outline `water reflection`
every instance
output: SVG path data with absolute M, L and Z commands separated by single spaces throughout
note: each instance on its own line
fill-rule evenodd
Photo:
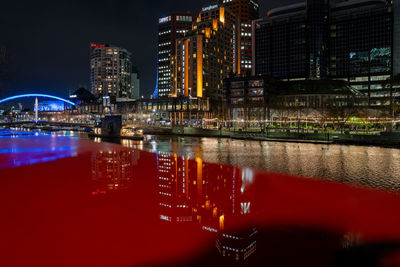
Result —
M 140 155 L 139 150 L 122 150 L 118 151 L 110 148 L 107 150 L 100 150 L 93 154 L 92 159 L 92 166 L 91 171 L 94 188 L 92 194 L 94 195 L 105 194 L 109 192 L 127 189 L 134 176 L 134 166 L 137 165 Z
M 200 157 L 194 160 L 175 154 L 161 152 L 154 154 L 156 165 L 156 176 L 152 177 L 150 171 L 147 178 L 153 185 L 156 195 L 154 199 L 158 204 L 157 211 L 160 222 L 171 224 L 192 224 L 204 231 L 215 234 L 216 246 L 222 256 L 232 258 L 236 260 L 244 260 L 256 252 L 256 228 L 236 230 L 236 222 L 251 214 L 253 206 L 252 187 L 254 180 L 254 174 L 252 170 L 235 168 L 218 164 L 205 164 Z M 125 149 L 117 150 L 110 149 L 98 151 L 92 154 L 92 166 L 91 170 L 93 187 L 92 195 L 97 196 L 129 189 L 135 186 L 135 180 L 141 152 L 137 150 Z
M 265 255 L 254 256 L 260 246 L 263 253 L 268 249 L 282 254 L 282 238 L 289 242 L 293 242 L 291 250 L 299 249 L 299 246 L 309 246 L 324 253 L 334 253 L 323 260 L 330 261 L 333 254 L 344 249 L 348 251 L 363 244 L 364 233 L 347 226 L 343 228 L 338 217 L 338 221 L 327 221 L 320 215 L 308 212 L 316 207 L 297 208 L 296 205 L 288 207 L 283 204 L 285 198 L 292 198 L 285 191 L 293 192 L 302 195 L 301 202 L 308 193 L 300 186 L 294 185 L 300 192 L 275 184 L 273 176 L 262 176 L 250 168 L 233 167 L 220 164 L 205 163 L 200 157 L 193 159 L 173 153 L 160 152 L 152 154 L 138 150 L 122 149 L 116 150 L 111 149 L 98 151 L 92 155 L 92 181 L 95 189 L 91 194 L 95 196 L 123 191 L 138 186 L 138 180 L 145 179 L 151 186 L 151 203 L 145 203 L 155 209 L 159 222 L 170 226 L 189 225 L 213 236 L 215 249 L 221 259 L 225 258 L 235 261 L 260 266 L 258 261 Z M 320 208 L 335 209 L 348 202 L 347 197 L 343 197 L 343 202 L 325 204 Z M 140 170 L 144 165 L 155 166 L 153 170 L 148 169 L 144 178 Z M 275 197 L 276 193 L 286 195 L 283 199 Z M 269 221 L 274 222 L 269 227 L 261 225 Z M 277 220 L 274 216 L 284 216 L 284 221 Z M 205 257 L 218 261 L 212 254 Z M 269 247 L 277 245 L 278 251 Z M 147 155 L 144 160 L 140 155 L 144 153 Z M 327 196 L 328 201 L 337 201 Z M 286 266 L 285 261 L 281 261 L 282 266 Z M 262 219 L 262 224 L 255 222 Z M 354 201 L 352 194 L 350 202 Z M 292 214 L 286 213 L 292 209 Z M 348 215 L 348 210 L 342 212 Z M 311 187 L 309 192 L 314 192 Z
M 129 266 L 141 263 L 155 263 L 188 266 L 227 265 L 238 262 L 252 266 L 306 266 L 342 266 L 353 253 L 355 248 L 372 244 L 382 250 L 389 241 L 400 241 L 400 218 L 396 212 L 400 199 L 398 195 L 312 180 L 261 172 L 250 168 L 235 167 L 216 163 L 206 163 L 201 156 L 192 158 L 181 154 L 161 152 L 153 153 L 122 146 L 77 139 L 45 137 L 33 139 L 29 142 L 22 140 L 13 141 L 11 147 L 20 149 L 21 155 L 29 154 L 31 146 L 60 153 L 66 147 L 73 147 L 77 155 L 40 164 L 0 170 L 2 185 L 0 190 L 1 203 L 9 203 L 0 207 L 4 219 L 0 221 L 1 240 L 0 246 L 4 248 L 0 253 L 3 260 L 11 259 L 14 263 L 4 266 L 27 266 L 25 259 L 39 266 L 54 266 L 54 260 L 65 259 L 71 267 L 78 261 L 83 266 Z M 10 251 L 22 251 L 27 257 L 9 257 Z M 6 160 L 13 158 L 12 152 L 0 155 Z M 45 154 L 36 154 L 37 159 L 46 158 Z M 0 147 L 5 149 L 10 143 L 0 143 Z M 296 149 L 289 146 L 281 146 L 286 149 Z M 179 143 L 170 144 L 179 148 Z M 336 263 L 338 252 L 340 261 Z M 317 152 L 314 146 L 311 151 Z M 378 153 L 374 150 L 367 153 Z
M 190 158 L 200 158 L 204 161 L 265 170 L 274 172 L 283 173 L 306 177 L 321 178 L 329 180 L 377 188 L 400 190 L 400 154 L 398 149 L 378 147 L 334 145 L 304 144 L 277 142 L 269 142 L 249 141 L 209 138 L 154 136 L 147 136 L 146 140 L 140 142 L 140 149 L 151 151 L 174 153 L 180 156 L 186 156 Z M 125 146 L 138 147 L 138 142 L 132 141 L 128 144 L 124 141 Z

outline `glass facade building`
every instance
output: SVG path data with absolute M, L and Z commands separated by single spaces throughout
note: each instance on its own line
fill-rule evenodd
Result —
M 393 55 L 394 55 L 393 59 L 394 69 L 394 75 L 396 75 L 400 74 L 400 21 L 399 17 L 400 13 L 400 0 L 393 0 L 393 10 L 394 18 L 398 18 L 394 20 L 394 42 L 393 47 L 394 45 L 394 51 Z
M 236 40 L 239 46 L 239 53 L 237 61 L 238 63 L 238 74 L 251 72 L 252 64 L 253 60 L 252 55 L 252 26 L 251 21 L 259 18 L 259 0 L 219 0 L 218 3 L 230 9 L 233 14 L 240 20 L 238 24 L 240 33 L 238 36 L 238 40 Z
M 256 59 L 253 74 L 267 75 L 280 79 L 297 80 L 329 78 L 347 81 L 356 89 L 369 97 L 369 105 L 374 106 L 385 105 L 390 91 L 383 83 L 399 72 L 398 63 L 398 47 L 399 39 L 397 14 L 398 14 L 398 0 L 359 0 L 343 1 L 336 3 L 325 0 L 307 0 L 306 2 L 270 10 L 267 18 L 254 21 L 254 47 L 253 52 Z
M 158 42 L 158 75 L 157 79 L 158 93 L 158 97 L 169 97 L 171 94 L 171 82 L 172 84 L 171 75 L 172 71 L 171 66 L 171 60 L 175 55 L 175 48 L 177 39 L 183 37 L 186 33 L 192 29 L 192 24 L 195 18 L 195 16 L 191 14 L 181 13 L 175 13 L 159 19 Z

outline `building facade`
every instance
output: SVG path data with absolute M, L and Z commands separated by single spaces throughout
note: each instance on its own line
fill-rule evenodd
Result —
M 237 42 L 239 49 L 239 54 L 237 60 L 238 66 L 238 73 L 241 74 L 251 73 L 253 59 L 252 52 L 252 21 L 259 18 L 259 0 L 218 0 L 218 3 L 230 9 L 232 13 L 236 16 L 239 21 L 238 26 L 238 32 L 240 33 L 237 40 L 234 40 Z
M 399 20 L 400 14 L 400 1 L 398 0 L 393 0 L 393 15 L 395 19 L 394 20 L 394 50 L 393 57 L 394 71 L 394 75 L 399 75 L 400 73 L 400 18 Z
M 337 4 L 331 8 L 329 49 L 330 47 L 329 60 L 329 76 L 335 79 L 344 79 L 350 83 L 354 88 L 369 96 L 371 106 L 377 106 L 387 105 L 387 98 L 390 94 L 389 89 L 384 86 L 383 81 L 391 79 L 393 73 L 394 30 L 393 26 L 394 20 L 394 14 L 390 3 L 385 1 L 367 1 L 357 2 L 353 1 Z
M 138 70 L 134 68 L 133 68 L 131 76 L 131 77 L 132 92 L 131 99 L 136 99 L 136 100 L 140 98 L 140 75 Z
M 347 82 L 339 80 L 335 81 L 323 79 L 316 80 L 292 81 L 284 81 L 272 78 L 267 75 L 245 76 L 240 76 L 232 77 L 224 80 L 224 87 L 226 92 L 229 109 L 229 120 L 231 124 L 236 126 L 240 124 L 245 127 L 262 126 L 277 120 L 296 121 L 301 117 L 302 119 L 316 122 L 334 115 L 340 116 L 347 112 L 351 112 L 360 107 L 364 107 L 367 99 L 359 92 L 351 88 Z
M 182 96 L 196 98 L 209 98 L 210 102 L 215 114 L 219 113 L 223 115 L 222 105 L 221 104 L 224 100 L 223 79 L 234 73 L 238 73 L 239 65 L 236 59 L 238 59 L 239 51 L 236 41 L 238 37 L 238 21 L 233 13 L 228 9 L 223 6 L 214 5 L 202 9 L 196 21 L 193 25 L 193 30 L 188 33 L 183 37 L 177 40 L 176 45 L 176 56 L 173 61 L 173 72 L 171 76 L 173 80 L 173 92 L 172 96 L 177 97 Z
M 188 124 L 195 125 L 201 125 L 202 119 L 212 119 L 212 114 L 208 98 L 200 98 L 179 97 L 175 98 L 144 99 L 139 100 L 136 104 L 136 113 L 140 115 L 151 116 L 157 121 L 161 121 L 170 122 L 171 125 L 184 125 Z
M 91 44 L 90 51 L 91 86 L 91 92 L 98 98 L 103 97 L 126 98 L 130 98 L 132 94 L 132 90 L 131 75 L 132 71 L 131 54 L 126 49 L 107 44 Z
M 195 18 L 195 16 L 191 14 L 183 13 L 175 13 L 159 19 L 158 38 L 158 69 L 157 71 L 158 75 L 157 79 L 158 97 L 169 97 L 171 93 L 171 72 L 172 74 L 171 65 L 171 60 L 175 55 L 176 50 L 175 48 L 176 40 L 184 36 L 188 31 L 192 30 L 192 24 Z
M 370 106 L 382 106 L 387 104 L 387 96 L 392 93 L 382 84 L 398 73 L 398 32 L 398 0 L 354 0 L 335 3 L 325 0 L 308 0 L 305 2 L 275 9 L 269 11 L 267 18 L 254 21 L 254 45 L 253 54 L 255 58 L 253 74 L 266 75 L 279 79 L 297 80 L 330 78 L 348 81 L 356 89 L 369 97 Z

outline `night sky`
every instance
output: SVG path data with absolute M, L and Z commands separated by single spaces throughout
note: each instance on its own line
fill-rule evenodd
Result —
M 7 68 L 7 82 L 0 90 L 0 97 L 21 93 L 32 92 L 49 93 L 60 96 L 68 96 L 68 93 L 82 86 L 89 88 L 89 43 L 94 42 L 105 42 L 126 48 L 132 53 L 133 64 L 138 67 L 141 75 L 141 94 L 150 95 L 155 87 L 157 51 L 157 32 L 158 18 L 164 16 L 170 12 L 200 11 L 201 7 L 213 4 L 215 0 L 178 0 L 174 1 L 130 0 L 67 0 L 47 0 L 3 1 L 0 5 L 0 46 L 6 46 L 8 59 Z M 302 0 L 261 0 L 261 15 L 265 16 L 268 9 L 291 3 L 295 3 Z

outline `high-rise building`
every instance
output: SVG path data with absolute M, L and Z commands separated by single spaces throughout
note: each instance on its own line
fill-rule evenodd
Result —
M 175 45 L 177 39 L 183 37 L 185 33 L 186 33 L 192 29 L 192 23 L 194 20 L 195 16 L 191 14 L 183 13 L 175 13 L 159 19 L 158 40 L 158 77 L 157 81 L 158 91 L 158 97 L 166 97 L 170 96 L 171 92 L 171 72 L 172 74 L 171 65 L 171 60 L 175 55 Z
M 317 78 L 322 78 L 326 77 L 328 70 L 327 47 L 329 30 L 328 32 L 329 23 L 328 25 L 329 9 L 330 8 L 329 3 L 330 0 L 307 0 L 307 5 L 306 14 L 308 25 L 307 30 L 308 48 L 309 62 L 308 72 L 308 76 L 313 79 Z
M 106 96 L 118 98 L 130 98 L 132 94 L 131 74 L 132 70 L 131 55 L 132 54 L 125 49 L 107 44 L 91 44 L 90 57 L 91 79 L 91 92 L 97 97 L 106 97 Z
M 287 6 L 270 10 L 267 18 L 254 21 L 254 46 L 253 55 L 255 59 L 253 73 L 257 75 L 268 75 L 275 78 L 292 80 L 319 79 L 327 78 L 344 80 L 349 82 L 353 88 L 369 96 L 371 106 L 379 106 L 384 104 L 389 94 L 388 90 L 382 84 L 398 71 L 398 61 L 396 57 L 399 35 L 397 35 L 399 20 L 396 10 L 398 11 L 398 0 L 391 1 L 387 0 L 355 0 L 336 2 L 324 0 L 308 0 L 302 3 Z
M 258 0 L 218 0 L 218 3 L 230 9 L 233 14 L 236 15 L 239 21 L 239 31 L 240 33 L 237 40 L 239 48 L 239 52 L 238 63 L 239 67 L 238 69 L 238 73 L 247 73 L 251 71 L 253 59 L 252 58 L 252 20 L 255 20 L 259 18 L 259 5 Z
M 394 66 L 393 67 L 394 75 L 399 75 L 400 73 L 400 18 L 400 0 L 393 0 L 393 15 L 395 19 L 394 20 L 394 40 L 393 47 L 394 45 L 393 62 Z
M 132 71 L 131 77 L 132 93 L 131 98 L 134 99 L 139 99 L 140 97 L 140 76 L 139 71 L 135 68 L 133 68 Z
M 176 55 L 173 62 L 174 68 L 171 76 L 173 79 L 173 96 L 198 97 L 196 98 L 208 97 L 213 101 L 223 101 L 223 79 L 227 77 L 231 74 L 237 72 L 238 66 L 237 60 L 239 52 L 235 41 L 238 35 L 237 26 L 238 22 L 235 15 L 228 9 L 223 6 L 215 5 L 209 7 L 203 8 L 193 25 L 193 30 L 188 33 L 183 37 L 178 39 L 176 45 Z

